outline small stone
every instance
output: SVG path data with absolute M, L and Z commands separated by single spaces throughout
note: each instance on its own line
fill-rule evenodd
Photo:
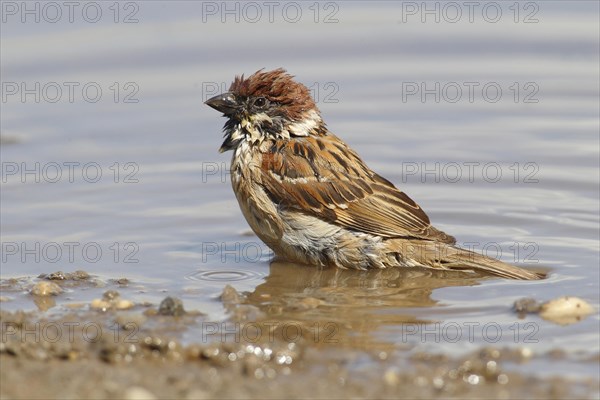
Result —
M 114 308 L 118 310 L 123 310 L 132 308 L 135 304 L 131 301 L 130 300 L 118 299 L 114 304 Z
M 107 301 L 109 301 L 117 299 L 120 295 L 118 291 L 112 290 L 107 290 L 103 295 L 103 299 Z
M 580 298 L 568 296 L 564 296 L 548 301 L 541 305 L 539 315 L 544 319 L 562 325 L 567 325 L 575 323 L 583 319 L 594 312 L 594 308 L 584 300 Z
M 81 270 L 77 270 L 71 274 L 68 275 L 70 275 L 70 279 L 75 280 L 86 280 L 90 278 L 90 275 L 85 271 Z
M 181 316 L 186 313 L 184 309 L 182 301 L 180 299 L 173 297 L 167 297 L 159 304 L 158 315 L 177 316 Z
M 67 278 L 66 274 L 62 271 L 57 271 L 44 276 L 45 279 L 50 280 L 66 280 Z
M 230 285 L 226 285 L 223 290 L 222 295 L 221 293 L 220 300 L 225 304 L 240 304 L 242 301 L 242 297 L 237 290 Z
M 514 304 L 514 310 L 518 313 L 522 315 L 529 313 L 535 313 L 539 311 L 540 307 L 539 303 L 535 299 L 529 298 L 524 298 L 517 300 Z
M 91 303 L 91 308 L 93 309 L 105 311 L 111 308 L 111 304 L 109 302 L 102 299 L 94 299 Z
M 78 270 L 72 273 L 66 273 L 62 271 L 58 271 L 47 274 L 42 274 L 37 277 L 41 278 L 48 280 L 85 280 L 90 278 L 90 276 L 86 271 Z
M 31 290 L 31 294 L 38 296 L 55 296 L 63 292 L 62 288 L 55 283 L 46 281 L 42 281 L 35 284 Z
M 134 386 L 127 389 L 124 394 L 123 398 L 126 400 L 155 400 L 156 396 L 152 393 L 146 389 L 138 386 Z
M 104 294 L 102 299 L 94 299 L 91 303 L 91 308 L 93 309 L 105 311 L 109 309 L 122 310 L 129 309 L 135 306 L 135 305 L 132 301 L 123 299 L 120 298 L 118 292 L 114 291 L 108 291 Z

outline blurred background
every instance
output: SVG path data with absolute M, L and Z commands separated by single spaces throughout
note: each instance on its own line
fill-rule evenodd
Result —
M 229 154 L 219 154 L 224 119 L 202 102 L 227 89 L 234 76 L 282 66 L 310 88 L 329 128 L 353 147 L 373 169 L 402 188 L 427 211 L 436 226 L 456 236 L 461 244 L 523 266 L 549 270 L 550 279 L 539 282 L 485 281 L 470 287 L 434 283 L 416 303 L 399 297 L 388 301 L 372 293 L 371 301 L 357 306 L 352 284 L 344 290 L 347 296 L 318 316 L 327 319 L 349 306 L 359 311 L 346 317 L 387 321 L 364 333 L 395 344 L 403 322 L 382 317 L 369 306 L 383 302 L 387 314 L 441 321 L 495 323 L 507 331 L 500 345 L 521 346 L 508 330 L 517 318 L 510 310 L 513 301 L 524 296 L 547 300 L 562 295 L 578 295 L 598 309 L 599 301 L 599 2 L 585 1 L 451 2 L 202 2 L 198 1 L 32 2 L 2 1 L 1 50 L 1 156 L 2 278 L 33 276 L 53 271 L 82 269 L 104 278 L 125 277 L 147 287 L 135 300 L 159 301 L 166 291 L 183 298 L 187 306 L 207 312 L 212 319 L 226 318 L 221 304 L 214 301 L 226 283 L 251 294 L 267 282 L 269 291 L 283 297 L 290 288 L 275 279 L 269 249 L 251 234 L 228 183 Z M 597 365 L 579 365 L 576 361 L 598 353 L 598 313 L 568 328 L 536 318 L 536 353 L 563 348 L 571 357 L 553 365 L 517 367 L 540 374 L 569 371 L 580 376 L 597 376 Z M 452 354 L 487 343 L 480 332 L 473 342 L 464 337 L 457 343 L 416 343 Z M 1 305 L 6 309 L 36 309 L 26 296 Z M 302 276 L 296 294 L 316 283 Z M 295 267 L 289 274 L 314 274 L 306 268 Z M 88 294 L 75 292 L 72 297 L 85 299 Z

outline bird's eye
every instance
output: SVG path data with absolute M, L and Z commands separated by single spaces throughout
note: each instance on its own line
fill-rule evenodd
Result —
M 258 108 L 263 108 L 267 103 L 267 99 L 263 97 L 258 97 L 254 102 L 254 106 Z

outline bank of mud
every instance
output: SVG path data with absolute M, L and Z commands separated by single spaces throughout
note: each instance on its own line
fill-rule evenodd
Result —
M 309 324 L 294 318 L 292 311 L 304 311 L 321 306 L 323 301 L 310 297 L 301 299 L 288 310 L 269 312 L 249 303 L 246 296 L 227 286 L 219 298 L 230 317 L 225 321 L 211 321 L 199 310 L 186 310 L 183 301 L 168 296 L 159 303 L 134 304 L 118 289 L 127 287 L 129 281 L 116 279 L 102 284 L 103 297 L 87 302 L 65 304 L 62 312 L 49 313 L 43 310 L 45 302 L 70 291 L 71 298 L 76 298 L 79 290 L 97 288 L 98 284 L 88 274 L 76 274 L 43 276 L 35 283 L 25 280 L 3 280 L 3 305 L 12 297 L 27 296 L 37 303 L 39 311 L 0 311 L 2 338 L 0 345 L 0 398 L 5 399 L 59 398 L 109 398 L 142 399 L 165 398 L 207 399 L 216 398 L 568 398 L 596 398 L 599 392 L 597 380 L 588 378 L 576 379 L 519 372 L 519 365 L 537 361 L 551 363 L 569 356 L 559 350 L 534 355 L 529 348 L 484 347 L 460 357 L 414 351 L 407 347 L 365 347 L 349 345 L 349 340 L 338 341 L 335 326 Z M 31 294 L 46 287 L 41 282 L 57 283 L 52 295 Z M 599 365 L 600 359 L 596 355 L 577 362 Z

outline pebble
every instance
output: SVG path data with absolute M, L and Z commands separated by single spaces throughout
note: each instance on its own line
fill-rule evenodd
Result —
M 526 313 L 534 313 L 540 311 L 540 306 L 538 302 L 534 299 L 530 298 L 523 298 L 515 301 L 514 306 L 515 311 L 522 315 Z
M 58 271 L 48 274 L 41 274 L 38 278 L 43 278 L 47 280 L 72 280 L 77 281 L 82 280 L 86 280 L 90 278 L 90 275 L 86 272 L 81 270 L 77 270 L 71 273 L 66 273 L 62 271 Z
M 109 301 L 116 300 L 120 295 L 118 291 L 112 290 L 107 290 L 103 295 L 103 300 Z
M 104 311 L 112 309 L 117 310 L 127 310 L 135 306 L 135 303 L 131 301 L 118 298 L 114 298 L 111 300 L 107 300 L 105 296 L 105 298 L 92 300 L 90 307 L 95 310 L 100 310 Z
M 167 297 L 159 304 L 158 315 L 177 316 L 182 316 L 186 313 L 183 306 L 183 302 L 179 299 L 174 297 Z
M 135 304 L 132 301 L 128 300 L 120 299 L 115 302 L 114 308 L 118 310 L 123 310 L 132 308 Z
M 223 303 L 227 305 L 228 304 L 234 305 L 239 304 L 242 302 L 242 297 L 240 293 L 234 288 L 230 285 L 226 285 L 223 290 L 222 295 L 221 293 L 220 299 Z
M 575 323 L 583 319 L 594 312 L 594 308 L 584 300 L 580 298 L 569 296 L 564 296 L 546 302 L 541 305 L 539 315 L 544 319 L 562 325 L 567 325 Z
M 120 278 L 116 280 L 116 283 L 122 286 L 126 286 L 129 285 L 130 281 L 126 278 Z
M 93 309 L 106 311 L 107 309 L 111 308 L 111 304 L 107 301 L 100 299 L 93 299 L 91 303 L 91 308 Z
M 123 396 L 125 400 L 155 400 L 156 396 L 148 390 L 142 387 L 135 386 L 128 388 L 125 392 Z
M 61 287 L 55 283 L 46 281 L 42 281 L 35 284 L 31 290 L 31 294 L 38 296 L 55 296 L 63 292 Z

